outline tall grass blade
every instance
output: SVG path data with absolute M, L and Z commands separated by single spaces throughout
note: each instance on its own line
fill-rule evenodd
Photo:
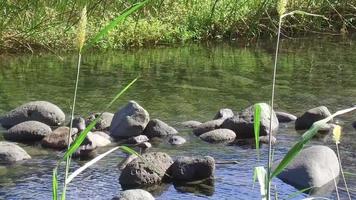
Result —
M 58 187 L 57 172 L 58 168 L 56 166 L 53 170 L 52 177 L 52 198 L 53 200 L 57 200 L 58 196 Z
M 356 107 L 351 107 L 353 108 L 350 108 L 338 111 L 332 115 L 324 119 L 318 121 L 313 124 L 311 128 L 304 133 L 299 140 L 287 153 L 279 164 L 275 169 L 270 176 L 270 180 L 271 179 L 276 176 L 284 170 L 288 165 L 299 153 L 303 148 L 306 143 L 308 143 L 321 127 L 321 126 L 325 124 L 329 121 L 336 116 L 344 114 L 352 111 L 356 109 Z
M 144 0 L 144 1 L 137 3 L 132 6 L 124 11 L 121 15 L 118 16 L 107 25 L 98 33 L 95 36 L 89 43 L 88 46 L 89 46 L 97 42 L 103 37 L 109 33 L 109 31 L 110 31 L 122 22 L 129 16 L 140 9 L 147 3 L 150 1 L 148 0 Z
M 255 142 L 257 154 L 258 162 L 260 158 L 259 145 L 260 129 L 261 107 L 259 104 L 255 104 L 254 109 L 254 130 Z
M 267 172 L 264 167 L 260 166 L 259 167 L 255 167 L 254 172 L 254 182 L 257 176 L 258 183 L 259 181 L 260 189 L 261 199 L 264 200 L 268 199 L 267 198 L 267 192 L 266 188 L 267 180 Z
M 293 199 L 299 195 L 307 191 L 312 189 L 314 187 L 307 187 L 309 188 L 305 188 L 292 193 L 293 194 L 288 195 L 286 199 L 286 200 Z
M 126 146 L 119 146 L 120 149 L 130 154 L 138 156 L 139 158 L 143 158 L 142 157 L 139 153 L 132 149 Z
M 139 77 L 137 77 L 132 81 L 123 89 L 118 93 L 106 107 L 105 110 L 106 110 L 111 107 L 114 102 L 124 93 L 137 81 Z

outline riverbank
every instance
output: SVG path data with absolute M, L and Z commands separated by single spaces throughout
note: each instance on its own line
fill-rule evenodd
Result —
M 166 1 L 152 1 L 144 8 L 130 17 L 120 26 L 116 28 L 104 39 L 95 44 L 94 47 L 100 49 L 120 49 L 134 47 L 161 45 L 168 45 L 193 41 L 218 40 L 222 39 L 229 40 L 255 40 L 261 37 L 274 37 L 278 18 L 276 10 L 276 0 L 252 1 L 217 0 L 213 1 L 184 1 L 180 2 L 168 0 Z M 21 1 L 15 3 L 7 1 L 2 4 L 2 9 L 0 29 L 0 52 L 8 52 L 12 53 L 23 52 L 35 52 L 41 50 L 54 52 L 72 50 L 74 49 L 75 27 L 78 21 L 79 12 L 85 3 L 74 1 L 50 1 L 25 2 Z M 356 26 L 353 20 L 356 15 L 356 2 L 318 0 L 320 1 L 295 1 L 288 3 L 287 11 L 300 10 L 325 16 L 328 20 L 318 17 L 296 15 L 285 20 L 282 32 L 285 36 L 294 37 L 306 34 L 339 35 L 355 32 Z M 111 2 L 90 0 L 86 2 L 88 10 L 88 31 L 89 37 L 96 34 L 99 30 L 125 9 L 131 6 L 131 4 L 119 1 Z

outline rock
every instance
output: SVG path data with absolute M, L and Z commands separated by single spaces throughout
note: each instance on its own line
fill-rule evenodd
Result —
M 193 132 L 196 136 L 200 136 L 202 134 L 206 132 L 220 128 L 224 121 L 224 119 L 217 119 L 215 120 L 209 121 L 201 124 L 196 128 L 193 130 Z
M 26 151 L 19 146 L 14 143 L 2 141 L 0 143 L 0 164 L 9 164 L 14 163 L 14 162 L 31 158 Z
M 228 108 L 222 108 L 224 109 L 220 109 L 213 119 L 215 120 L 216 119 L 226 119 L 234 116 L 234 114 L 232 110 Z
M 36 121 L 27 121 L 16 125 L 11 128 L 6 132 L 4 134 L 4 138 L 7 140 L 14 141 L 31 142 L 38 141 L 42 140 L 45 136 L 51 134 L 52 132 L 51 128 L 47 125 L 43 123 Z
M 143 151 L 145 151 L 153 146 L 152 145 L 150 142 L 142 142 L 144 143 L 139 143 L 137 146 L 141 148 L 142 148 Z
M 109 131 L 112 120 L 115 114 L 107 112 L 103 112 L 101 118 L 97 123 L 95 126 L 94 130 L 103 131 Z M 100 116 L 100 113 L 94 113 L 96 114 L 92 114 L 86 121 L 87 126 L 89 124 L 98 117 Z
M 149 121 L 149 115 L 147 111 L 134 101 L 130 101 L 126 106 L 122 108 L 117 112 L 115 114 L 113 118 L 110 126 L 110 130 L 111 136 L 115 138 L 115 139 L 126 138 L 139 135 L 142 134 L 143 131 L 147 125 Z
M 52 132 L 53 133 L 47 135 L 42 139 L 41 143 L 43 147 L 58 149 L 64 149 L 68 147 L 68 143 L 69 127 L 60 127 L 56 129 Z M 72 135 L 77 134 L 78 130 L 75 128 L 73 128 L 72 131 Z M 70 137 L 70 142 L 72 142 L 72 137 Z
M 269 144 L 269 136 L 260 136 L 259 138 L 259 142 L 263 144 Z M 271 144 L 274 145 L 275 145 L 277 141 L 275 137 L 272 135 L 271 138 Z
M 119 178 L 119 183 L 120 181 L 121 186 L 141 186 L 155 184 L 162 182 L 165 175 L 166 171 L 171 165 L 173 162 L 172 158 L 168 154 L 160 152 L 152 152 L 150 153 L 146 153 L 142 155 L 143 159 L 137 158 L 128 164 L 123 170 Z
M 239 116 L 235 116 L 231 118 L 226 119 L 221 126 L 221 128 L 225 128 L 233 130 L 237 135 L 236 135 L 238 139 L 250 138 L 254 138 L 254 106 L 247 107 Z M 261 107 L 260 122 L 260 136 L 263 136 L 268 134 L 269 133 L 270 121 L 270 110 L 271 110 L 269 105 L 265 103 L 258 103 Z M 279 123 L 275 113 L 272 110 L 272 133 L 276 133 L 278 129 L 279 125 Z
M 83 131 L 86 127 L 86 124 L 84 118 L 80 117 L 77 117 L 73 119 L 73 123 L 72 126 L 73 128 L 77 128 L 78 129 L 78 133 L 79 132 Z M 70 123 L 68 123 L 67 126 L 70 127 Z
M 104 132 L 100 131 L 97 131 L 93 132 L 89 132 L 87 136 L 87 138 L 91 143 L 92 144 L 97 147 L 103 147 L 108 145 L 111 144 L 111 137 L 107 134 Z
M 338 159 L 334 151 L 326 146 L 316 145 L 308 148 L 303 149 L 296 157 L 277 177 L 288 184 L 292 185 L 298 189 L 313 188 L 318 188 L 329 183 L 338 177 L 340 169 Z M 277 161 L 274 167 L 276 167 L 280 161 Z
M 182 125 L 187 128 L 194 128 L 192 129 L 196 128 L 201 124 L 203 123 L 197 121 L 191 120 L 190 121 L 186 121 L 181 123 L 181 125 Z
M 152 200 L 156 199 L 152 196 L 152 194 L 144 190 L 140 189 L 129 189 L 131 190 L 126 190 L 121 193 L 119 197 L 115 197 L 111 200 Z
M 201 137 L 199 138 L 207 142 L 214 143 L 225 142 L 229 141 L 233 141 L 236 137 L 236 136 L 235 132 L 229 129 L 217 129 L 210 131 L 202 134 L 202 135 L 198 136 Z
M 275 112 L 278 119 L 279 123 L 286 123 L 291 122 L 296 120 L 297 118 L 296 116 L 289 113 L 277 111 L 278 112 Z
M 181 145 L 185 143 L 186 143 L 186 139 L 182 137 L 177 135 L 175 135 L 171 136 L 168 140 L 168 142 L 172 145 Z
M 97 153 L 95 144 L 87 144 L 79 147 L 75 153 L 74 151 L 73 158 L 79 158 L 81 160 L 88 160 L 93 158 L 97 156 Z
M 352 123 L 353 128 L 356 129 L 356 121 Z
M 151 119 L 145 129 L 143 134 L 149 137 L 149 138 L 158 137 L 164 137 L 169 135 L 173 135 L 178 133 L 178 131 L 172 127 L 168 125 L 164 122 L 158 119 Z
M 137 158 L 138 158 L 138 156 L 134 154 L 130 154 L 125 158 L 118 164 L 119 170 L 123 170 L 127 165 L 128 164 Z
M 214 158 L 209 156 L 204 156 L 206 157 L 181 157 L 176 160 L 172 165 L 169 170 L 169 173 L 173 180 L 174 181 L 185 181 L 183 182 L 200 180 L 208 178 L 214 178 L 215 168 L 215 162 Z
M 22 105 L 14 109 L 4 116 L 0 118 L 0 124 L 6 128 L 10 128 L 20 123 L 27 121 L 37 121 L 41 122 L 50 126 L 58 126 L 63 123 L 65 119 L 65 115 L 61 109 L 55 105 L 49 102 L 43 101 L 34 101 Z
M 299 116 L 295 122 L 295 129 L 298 130 L 305 130 L 310 128 L 314 122 L 318 121 L 327 117 L 331 115 L 331 114 L 327 107 L 323 106 L 318 107 L 314 108 L 313 108 L 307 111 L 300 117 Z
M 137 135 L 139 136 L 132 137 L 127 140 L 127 143 L 130 144 L 138 144 L 142 143 L 147 142 L 149 141 L 148 137 L 145 135 Z

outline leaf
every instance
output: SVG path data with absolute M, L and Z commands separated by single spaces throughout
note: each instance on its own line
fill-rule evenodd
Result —
M 356 109 L 356 106 L 354 107 L 338 111 L 332 115 L 326 118 L 313 123 L 312 127 L 303 134 L 299 140 L 287 153 L 279 164 L 274 170 L 270 176 L 270 180 L 271 179 L 276 176 L 284 170 L 293 160 L 299 153 L 303 148 L 306 143 L 308 143 L 321 127 L 321 126 L 325 124 L 336 116 L 344 114 L 352 111 Z
M 55 167 L 53 170 L 52 177 L 52 198 L 53 200 L 57 200 L 58 196 L 57 192 L 58 190 L 58 186 L 57 173 L 57 169 L 59 168 Z
M 267 184 L 267 172 L 264 167 L 260 166 L 259 167 L 255 167 L 254 172 L 254 181 L 256 180 L 256 176 L 260 186 L 260 193 L 262 198 L 260 199 L 265 200 L 266 200 L 267 190 L 266 186 Z
M 260 128 L 260 121 L 261 115 L 260 117 L 261 111 L 261 106 L 259 104 L 255 104 L 254 109 L 254 128 L 255 142 L 257 154 L 258 160 L 259 160 L 260 155 L 259 148 L 259 144 Z
M 135 79 L 130 82 L 127 86 L 118 93 L 106 107 L 105 110 L 106 110 L 111 107 L 114 102 L 124 93 L 137 81 L 139 77 L 136 77 Z
M 94 36 L 94 38 L 90 41 L 88 46 L 89 46 L 97 42 L 103 37 L 108 34 L 111 30 L 121 23 L 129 16 L 135 12 L 143 7 L 149 0 L 145 0 L 145 1 L 140 2 L 133 5 L 129 8 L 124 11 L 123 13 L 118 16 L 107 25 L 98 33 Z
M 86 163 L 86 164 L 79 168 L 75 171 L 69 176 L 68 177 L 65 184 L 69 184 L 73 179 L 83 171 L 100 160 L 109 154 L 120 148 L 120 146 L 113 148 L 110 150 L 96 157 L 90 161 Z
M 124 151 L 130 154 L 132 154 L 137 156 L 141 158 L 142 158 L 142 156 L 134 150 L 126 146 L 120 146 L 119 148 Z

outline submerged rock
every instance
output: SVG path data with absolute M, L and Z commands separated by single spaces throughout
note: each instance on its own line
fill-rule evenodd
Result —
M 214 158 L 209 156 L 204 156 L 206 157 L 181 157 L 176 160 L 169 169 L 169 173 L 174 181 L 182 181 L 184 182 L 200 180 L 210 178 L 214 178 L 215 170 L 215 162 Z
M 224 121 L 224 119 L 215 119 L 217 120 L 212 120 L 201 124 L 193 130 L 193 132 L 196 136 L 200 136 L 200 135 L 209 131 L 210 131 L 220 128 Z
M 155 184 L 162 182 L 166 172 L 173 162 L 172 158 L 168 154 L 160 152 L 153 152 L 149 153 L 142 154 L 143 160 L 139 158 L 134 159 L 133 161 L 126 165 L 121 174 L 119 178 L 119 183 L 120 181 L 121 186 L 133 186 L 133 187 L 137 186 L 141 186 Z
M 222 108 L 224 109 L 220 109 L 217 113 L 213 119 L 215 120 L 216 119 L 226 119 L 234 116 L 234 114 L 232 110 L 228 108 Z
M 97 153 L 95 144 L 87 144 L 79 147 L 73 155 L 73 158 L 79 158 L 81 160 L 87 160 L 92 159 L 97 156 Z
M 131 190 L 126 190 L 121 193 L 119 197 L 115 197 L 111 200 L 152 200 L 156 199 L 152 196 L 152 194 L 144 190 L 140 189 L 129 189 Z
M 49 126 L 58 126 L 63 123 L 65 119 L 65 115 L 61 109 L 57 106 L 49 102 L 45 101 L 34 101 L 22 105 L 16 108 L 0 118 L 0 124 L 6 128 L 10 128 L 20 123 L 27 121 L 38 121 L 48 125 Z
M 175 135 L 171 136 L 168 140 L 168 142 L 172 145 L 181 145 L 185 143 L 186 143 L 186 139 L 182 137 L 177 135 Z
M 251 106 L 243 110 L 239 116 L 235 116 L 231 118 L 226 119 L 221 126 L 221 128 L 224 128 L 232 130 L 235 132 L 238 139 L 250 138 L 254 138 L 254 106 Z M 260 135 L 263 136 L 268 134 L 269 133 L 270 121 L 270 113 L 271 109 L 269 105 L 265 103 L 258 103 L 261 107 L 260 122 Z M 274 111 L 272 109 L 272 133 L 276 133 L 278 129 L 279 125 L 279 123 L 276 115 Z
M 70 132 L 70 131 L 69 127 L 60 127 L 56 129 L 52 132 L 53 133 L 47 135 L 42 139 L 41 143 L 43 147 L 58 149 L 64 149 L 68 147 L 68 136 Z M 75 128 L 73 128 L 72 131 L 72 135 L 77 134 L 78 130 Z M 70 137 L 70 144 L 72 141 L 72 137 Z
M 45 136 L 51 134 L 52 132 L 51 128 L 47 125 L 43 123 L 36 121 L 27 121 L 16 125 L 11 128 L 6 132 L 4 134 L 4 138 L 7 140 L 13 141 L 30 142 L 38 141 L 42 140 Z
M 14 143 L 2 141 L 0 143 L 0 164 L 8 164 L 15 163 L 13 162 L 24 160 L 32 158 L 31 157 L 26 151 L 19 146 Z
M 235 132 L 229 129 L 217 129 L 210 131 L 202 134 L 202 135 L 198 136 L 201 137 L 199 138 L 207 142 L 214 143 L 225 142 L 229 141 L 233 141 L 236 137 L 236 136 Z
M 128 138 L 134 136 L 141 135 L 143 131 L 147 125 L 149 121 L 149 116 L 148 112 L 137 103 L 134 101 L 129 101 L 129 102 L 126 106 L 122 108 L 117 112 L 115 114 L 112 120 L 110 127 L 110 132 L 112 137 L 116 139 L 124 138 Z
M 296 116 L 289 113 L 278 111 L 277 110 L 276 115 L 277 117 L 279 122 L 282 123 L 286 123 L 291 122 L 296 120 L 297 118 Z
M 178 133 L 178 131 L 164 122 L 158 119 L 151 119 L 145 129 L 143 134 L 149 137 L 149 138 L 158 137 L 164 137 L 169 135 L 173 135 Z
M 298 189 L 313 188 L 318 188 L 324 186 L 338 177 L 340 169 L 338 159 L 334 151 L 327 146 L 315 145 L 302 150 L 296 157 L 277 177 L 288 184 L 292 185 Z M 275 166 L 281 161 L 277 161 Z
M 315 122 L 330 116 L 331 114 L 327 107 L 323 106 L 321 106 L 319 107 L 313 108 L 305 112 L 302 116 L 298 117 L 296 121 L 295 122 L 295 129 L 298 130 L 305 130 L 310 128 L 314 122 Z
M 191 121 L 186 121 L 181 123 L 184 127 L 189 128 L 194 128 L 192 129 L 197 128 L 201 123 L 202 125 L 202 123 L 198 121 L 190 120 Z

